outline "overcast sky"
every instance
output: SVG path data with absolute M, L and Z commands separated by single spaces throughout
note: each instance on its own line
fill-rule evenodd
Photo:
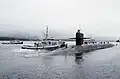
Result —
M 47 25 L 49 26 L 50 34 L 52 36 L 60 35 L 63 37 L 72 37 L 77 30 L 79 26 L 79 24 L 82 24 L 82 32 L 89 36 L 101 36 L 116 37 L 120 37 L 120 0 L 0 0 L 0 34 L 4 36 L 4 35 L 8 35 L 8 36 L 12 34 L 15 35 L 23 35 L 39 36 L 43 36 L 46 24 Z

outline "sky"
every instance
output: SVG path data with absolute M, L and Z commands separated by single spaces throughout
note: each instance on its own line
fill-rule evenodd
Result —
M 76 31 L 80 28 L 82 32 L 85 33 L 86 36 L 94 36 L 113 37 L 120 37 L 120 30 L 119 32 L 120 26 L 120 0 L 0 0 L 0 35 L 3 36 L 19 36 L 28 37 L 32 36 L 37 37 L 43 37 L 44 35 L 45 29 L 48 24 L 49 30 L 49 35 L 53 37 L 64 38 L 72 37 L 75 36 Z

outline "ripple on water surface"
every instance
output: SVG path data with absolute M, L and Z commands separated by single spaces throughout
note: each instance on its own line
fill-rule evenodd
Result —
M 60 56 L 45 56 L 40 54 L 45 51 L 26 50 L 22 50 L 19 45 L 15 46 L 17 45 L 10 46 L 12 45 L 0 45 L 0 79 L 39 79 L 119 79 L 120 77 L 120 65 L 119 61 L 120 59 L 120 46 L 115 47 L 107 49 L 99 50 L 92 52 L 86 53 L 81 57 L 77 58 L 73 56 L 64 55 Z

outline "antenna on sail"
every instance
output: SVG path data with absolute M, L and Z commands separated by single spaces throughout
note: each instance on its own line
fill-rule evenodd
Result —
M 82 24 L 79 24 L 79 29 L 81 32 L 82 28 L 81 30 Z
M 48 26 L 47 24 L 46 31 L 45 38 L 47 41 L 48 37 Z

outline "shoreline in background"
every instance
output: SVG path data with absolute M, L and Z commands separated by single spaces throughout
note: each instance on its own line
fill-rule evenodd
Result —
M 42 41 L 40 39 L 28 38 L 21 38 L 9 37 L 0 37 L 0 41 L 9 41 L 14 40 L 27 41 Z M 73 39 L 54 39 L 57 40 L 70 41 L 76 41 Z
M 27 41 L 42 41 L 40 39 L 34 38 L 22 38 L 10 37 L 0 37 L 0 41 L 9 41 L 14 40 Z M 69 39 L 55 39 L 57 42 L 57 40 L 70 41 L 75 41 L 75 39 L 71 39 L 67 38 Z M 116 42 L 116 40 L 95 40 L 99 42 L 99 41 L 103 41 Z

